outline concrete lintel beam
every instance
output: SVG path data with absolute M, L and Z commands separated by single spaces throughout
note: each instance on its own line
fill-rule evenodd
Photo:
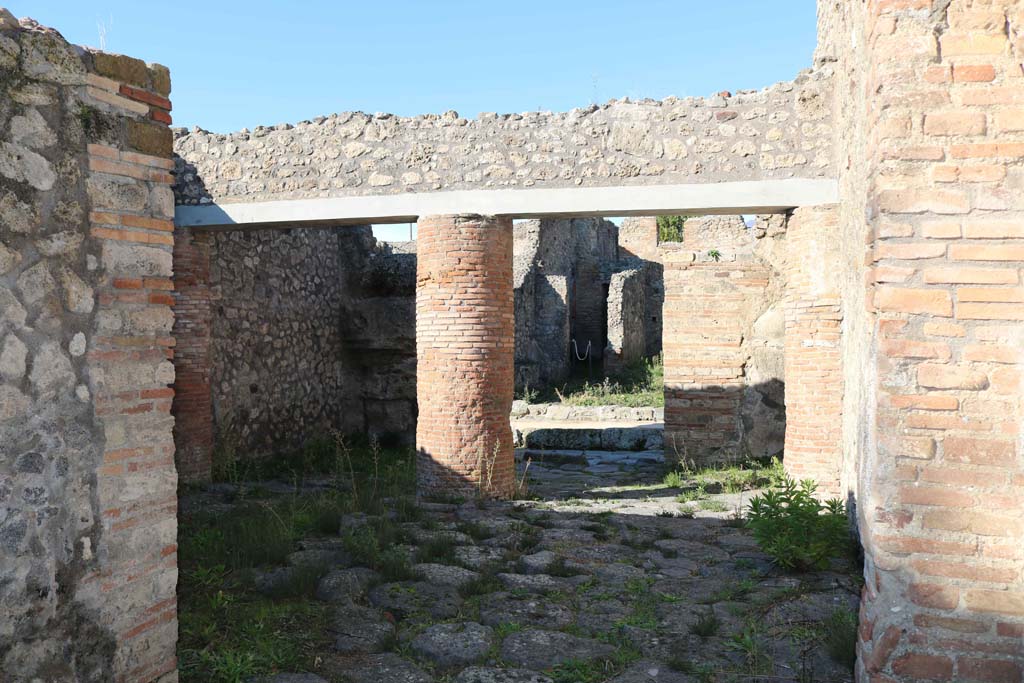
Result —
M 232 203 L 177 207 L 175 221 L 181 227 L 238 229 L 283 226 L 354 225 L 415 222 L 419 216 L 471 213 L 518 218 L 613 216 L 735 214 L 780 213 L 799 207 L 832 204 L 838 202 L 838 183 L 832 179 L 786 179 L 698 184 L 538 189 L 472 190 L 330 198 L 298 199 L 248 203 Z

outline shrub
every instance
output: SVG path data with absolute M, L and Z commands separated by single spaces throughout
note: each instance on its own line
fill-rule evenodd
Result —
M 814 497 L 816 486 L 812 481 L 796 482 L 786 477 L 779 490 L 771 490 L 751 499 L 747 524 L 762 549 L 784 568 L 800 571 L 826 568 L 831 558 L 841 555 L 849 548 L 850 542 L 847 519 L 842 501 L 835 499 L 822 503 Z
M 657 217 L 658 239 L 659 243 L 670 242 L 682 242 L 686 217 L 677 215 L 664 215 Z

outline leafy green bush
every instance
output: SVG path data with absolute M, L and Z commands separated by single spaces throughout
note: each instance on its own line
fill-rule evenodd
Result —
M 817 486 L 811 481 L 796 482 L 786 477 L 778 490 L 771 490 L 751 499 L 747 524 L 762 549 L 774 559 L 780 566 L 798 571 L 827 568 L 830 558 L 844 554 L 851 544 L 843 501 L 836 499 L 823 503 L 813 497 Z
M 657 216 L 658 239 L 659 243 L 670 242 L 682 242 L 684 227 L 686 220 L 686 216 L 670 215 Z

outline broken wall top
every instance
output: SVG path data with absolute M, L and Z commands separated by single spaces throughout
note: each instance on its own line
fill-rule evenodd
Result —
M 820 70 L 802 72 L 794 81 L 775 84 L 762 90 L 719 94 L 711 97 L 637 101 L 621 100 L 560 113 L 484 114 L 470 121 L 453 112 L 405 118 L 387 114 L 342 113 L 303 122 L 224 134 L 176 129 L 174 148 L 178 155 L 176 197 L 177 204 L 226 203 L 458 190 L 621 186 L 834 177 L 831 113 L 831 71 L 827 65 Z

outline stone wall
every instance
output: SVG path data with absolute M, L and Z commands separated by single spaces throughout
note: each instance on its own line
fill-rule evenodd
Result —
M 1024 259 L 1021 225 L 1024 145 L 1019 104 L 1023 101 L 1024 17 L 1019 3 L 1006 0 L 934 2 L 914 0 L 900 3 L 819 3 L 819 23 L 824 38 L 817 57 L 852 75 L 849 84 L 836 92 L 842 193 L 841 232 L 850 266 L 844 277 L 858 292 L 846 295 L 852 318 L 844 320 L 844 360 L 856 394 L 846 399 L 845 445 L 859 457 L 855 487 L 859 528 L 866 558 L 857 679 L 907 682 L 930 680 L 1020 681 L 1024 667 L 1024 422 L 1021 403 L 1024 333 L 1020 262 Z
M 290 457 L 311 439 L 328 436 L 332 430 L 378 438 L 389 443 L 412 443 L 415 426 L 414 250 L 376 243 L 368 226 L 320 229 L 204 232 L 183 230 L 178 241 L 176 331 L 188 353 L 178 355 L 180 400 L 175 403 L 179 467 L 185 479 L 208 480 L 214 454 L 219 450 L 233 458 Z
M 346 357 L 362 401 L 362 431 L 386 445 L 414 443 L 416 423 L 416 383 L 415 296 L 417 259 L 415 242 L 377 243 L 357 272 L 359 277 L 353 304 L 343 316 L 343 335 Z
M 321 229 L 211 232 L 210 286 L 212 291 L 211 362 L 212 409 L 218 445 L 251 457 L 296 452 L 310 438 L 327 435 L 332 428 L 351 433 L 362 428 L 362 409 L 358 386 L 344 365 L 343 312 L 352 306 L 351 268 L 344 261 L 364 261 L 370 229 Z
M 604 355 L 604 371 L 609 374 L 620 372 L 631 364 L 644 358 L 646 354 L 644 273 L 640 270 L 631 269 L 614 273 L 611 277 L 607 298 L 607 345 Z
M 0 7 L 0 558 L 0 669 L 9 681 L 65 680 L 176 681 L 176 490 L 168 383 L 173 381 L 170 296 L 173 197 L 170 188 L 169 75 L 165 68 L 124 57 L 84 51 L 68 44 L 58 33 L 27 20 L 20 23 Z
M 619 257 L 622 267 L 640 269 L 643 278 L 644 304 L 643 322 L 645 341 L 644 356 L 654 357 L 662 353 L 664 289 L 664 277 L 658 245 L 657 217 L 631 217 L 624 219 L 619 227 Z
M 607 321 L 605 282 L 617 265 L 617 228 L 613 223 L 599 218 L 520 220 L 514 224 L 514 271 L 516 350 L 516 387 L 520 390 L 561 384 L 568 376 L 573 364 L 573 339 L 581 356 L 586 354 L 588 347 L 596 362 L 600 362 L 605 343 Z
M 725 92 L 706 98 L 631 101 L 625 99 L 563 113 L 483 114 L 471 121 L 453 112 L 405 118 L 388 114 L 340 113 L 307 121 L 224 134 L 178 130 L 174 149 L 179 155 L 177 202 L 185 204 L 472 189 L 667 184 L 834 176 L 830 98 L 830 67 L 801 73 L 793 82 L 779 83 L 761 91 Z

